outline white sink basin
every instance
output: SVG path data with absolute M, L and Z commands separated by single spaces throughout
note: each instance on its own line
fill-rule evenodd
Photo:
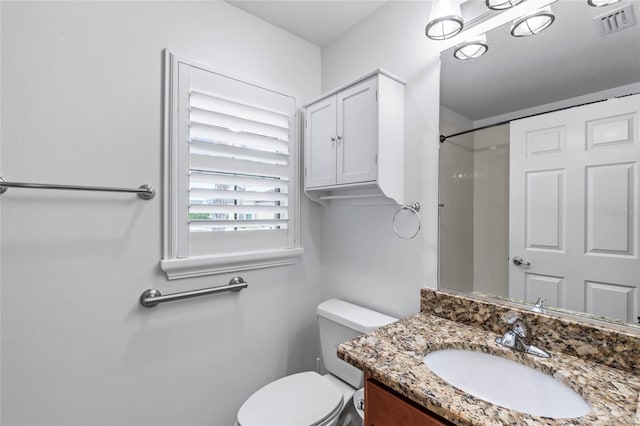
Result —
M 424 357 L 424 363 L 431 371 L 455 387 L 475 397 L 505 408 L 537 416 L 552 418 L 573 418 L 582 416 L 591 411 L 588 403 L 578 394 L 568 387 L 550 376 L 518 363 L 496 356 L 480 352 L 465 350 L 438 350 L 430 353 Z

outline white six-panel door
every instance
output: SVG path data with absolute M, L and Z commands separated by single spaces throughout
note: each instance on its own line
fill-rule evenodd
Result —
M 640 94 L 512 122 L 510 128 L 511 137 L 510 162 L 510 256 L 509 296 L 532 302 L 539 297 L 546 298 L 549 305 L 635 322 L 640 302 L 640 264 L 638 256 L 638 242 L 640 235 L 638 224 L 639 206 L 638 163 L 640 159 L 639 128 Z M 531 266 L 515 265 L 512 259 L 518 255 Z

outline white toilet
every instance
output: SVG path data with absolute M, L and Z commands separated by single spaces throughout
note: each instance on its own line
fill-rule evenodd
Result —
M 358 417 L 350 400 L 356 390 L 363 387 L 363 372 L 337 358 L 336 348 L 340 343 L 393 322 L 398 319 L 336 299 L 330 299 L 320 304 L 317 309 L 322 355 L 326 369 L 331 373 L 323 376 L 311 371 L 290 375 L 267 384 L 249 397 L 241 407 L 237 415 L 237 426 L 340 426 L 361 424 L 362 420 Z M 351 409 L 352 413 L 347 415 L 347 409 Z

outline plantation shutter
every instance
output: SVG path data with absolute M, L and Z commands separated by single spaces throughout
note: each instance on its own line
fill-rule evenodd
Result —
M 294 200 L 292 183 L 294 172 L 292 161 L 296 104 L 295 98 L 230 77 L 197 68 L 190 67 L 188 94 L 188 118 L 188 211 L 189 255 L 208 254 L 212 252 L 246 251 L 293 247 L 292 221 Z

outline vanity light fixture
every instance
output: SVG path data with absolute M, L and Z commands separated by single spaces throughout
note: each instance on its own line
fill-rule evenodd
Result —
M 461 13 L 461 9 L 459 0 L 435 0 L 432 6 L 428 23 L 427 23 L 425 32 L 427 37 L 434 40 L 444 40 L 453 37 L 462 31 L 464 23 Z
M 527 15 L 525 15 L 513 21 L 510 31 L 511 35 L 515 37 L 524 37 L 537 34 L 549 27 L 554 22 L 555 17 L 549 5 Z
M 590 6 L 595 7 L 602 7 L 617 3 L 621 1 L 622 0 L 587 0 L 587 2 Z
M 488 50 L 488 45 L 486 35 L 482 34 L 477 38 L 461 43 L 454 47 L 454 52 L 453 54 L 455 58 L 461 60 L 465 60 L 476 59 L 484 55 Z
M 524 1 L 525 0 L 485 0 L 486 7 L 492 10 L 503 10 L 508 9 L 515 6 Z

